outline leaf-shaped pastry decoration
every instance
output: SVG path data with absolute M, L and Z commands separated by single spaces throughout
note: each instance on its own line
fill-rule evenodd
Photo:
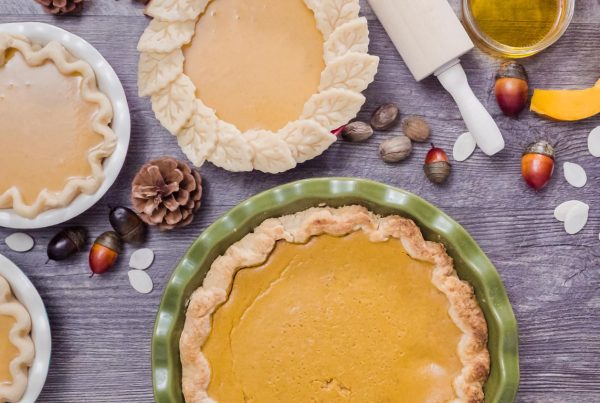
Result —
M 235 126 L 219 120 L 217 129 L 219 134 L 216 146 L 213 152 L 207 159 L 217 166 L 232 172 L 249 171 L 253 169 L 252 161 L 254 156 L 253 149 Z
M 358 18 L 360 9 L 358 0 L 306 0 L 306 4 L 314 11 L 317 25 L 317 27 L 323 35 L 325 40 L 327 40 L 334 30 L 345 23 L 354 19 Z
M 190 119 L 184 126 L 177 136 L 178 143 L 184 153 L 193 164 L 198 167 L 202 166 L 209 155 L 214 151 L 217 141 L 217 133 L 218 119 L 213 110 L 205 106 L 200 100 L 196 100 L 195 105 L 195 109 Z
M 303 113 L 300 119 L 311 119 L 322 125 L 328 130 L 332 130 L 341 126 L 347 123 L 357 115 L 361 107 L 365 103 L 365 98 L 362 94 L 353 92 L 345 89 L 330 89 L 314 95 L 305 104 Z
M 244 133 L 245 138 L 254 150 L 254 157 L 253 162 L 254 168 L 260 171 L 268 173 L 279 173 L 290 169 L 296 166 L 296 161 L 293 157 L 288 145 L 274 133 L 266 130 L 251 130 Z
M 278 132 L 278 136 L 287 143 L 293 156 L 297 163 L 301 163 L 305 161 L 313 158 L 323 153 L 332 143 L 336 141 L 336 136 L 314 121 L 310 120 L 299 120 L 290 123 Z
M 233 125 L 219 119 L 214 110 L 206 106 L 196 97 L 194 84 L 184 73 L 184 59 L 182 47 L 192 40 L 198 16 L 202 14 L 211 0 L 152 0 L 146 11 L 147 15 L 154 17 L 140 39 L 137 49 L 142 53 L 138 70 L 140 96 L 151 95 L 153 109 L 158 120 L 173 134 L 177 135 L 178 144 L 193 164 L 200 166 L 207 160 L 220 167 L 232 171 L 250 171 L 254 169 L 272 173 L 282 172 L 320 154 L 337 139 L 329 131 L 346 123 L 356 116 L 365 99 L 361 93 L 374 78 L 379 58 L 367 55 L 369 42 L 367 20 L 359 15 L 359 0 L 303 0 L 314 13 L 316 24 L 325 39 L 323 54 L 326 66 L 322 73 L 319 91 L 305 103 L 302 115 L 276 133 L 260 130 L 251 130 L 243 133 Z
M 151 53 L 147 52 L 141 53 L 138 68 L 138 86 L 139 96 L 148 96 L 160 90 L 177 78 L 183 71 L 184 57 L 181 49 L 176 49 L 169 53 Z
M 364 91 L 373 80 L 376 73 L 379 61 L 378 57 L 363 53 L 349 53 L 340 57 L 329 63 L 321 75 L 321 80 L 319 90 L 321 91 L 333 88 L 341 88 L 359 92 Z
M 325 43 L 324 48 L 324 57 L 326 62 L 330 62 L 336 58 L 351 52 L 360 53 L 367 53 L 369 43 L 367 19 L 363 17 L 349 21 L 337 28 L 330 36 Z
M 195 88 L 191 80 L 185 75 L 181 74 L 177 79 L 159 91 L 153 94 L 151 98 L 153 110 L 157 118 L 166 129 L 174 135 L 178 133 L 191 116 L 194 109 L 195 101 Z
M 206 7 L 208 3 L 208 0 L 153 0 L 147 5 L 145 12 L 146 15 L 165 21 L 180 21 L 195 20 Z
M 167 53 L 181 47 L 189 42 L 194 34 L 195 24 L 195 20 L 179 22 L 169 22 L 161 21 L 157 19 L 153 19 L 145 30 L 140 39 L 137 48 L 141 52 L 148 52 Z

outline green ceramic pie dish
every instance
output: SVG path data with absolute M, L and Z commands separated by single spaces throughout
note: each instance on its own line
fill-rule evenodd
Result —
M 267 218 L 293 213 L 322 204 L 333 206 L 360 204 L 381 215 L 398 214 L 412 219 L 419 225 L 426 239 L 443 243 L 454 260 L 459 277 L 472 284 L 487 321 L 489 330 L 489 341 L 488 346 L 491 356 L 491 374 L 485 386 L 486 402 L 514 402 L 519 382 L 518 343 L 517 323 L 501 280 L 494 266 L 462 226 L 431 204 L 406 191 L 369 180 L 346 178 L 322 178 L 303 180 L 283 185 L 261 193 L 241 203 L 220 218 L 203 232 L 192 245 L 176 267 L 165 290 L 157 316 L 152 341 L 152 371 L 155 400 L 159 403 L 183 402 L 178 344 L 184 321 L 186 303 L 192 292 L 200 285 L 213 260 Z

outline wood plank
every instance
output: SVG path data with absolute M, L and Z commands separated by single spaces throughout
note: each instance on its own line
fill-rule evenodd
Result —
M 89 278 L 85 254 L 65 264 L 45 263 L 45 246 L 56 229 L 31 231 L 37 242 L 34 251 L 23 255 L 12 252 L 0 241 L 0 251 L 18 264 L 29 275 L 45 300 L 52 324 L 54 349 L 51 373 L 39 402 L 152 402 L 150 367 L 150 338 L 161 294 L 177 261 L 198 234 L 232 206 L 262 190 L 297 179 L 327 176 L 349 176 L 369 178 L 407 189 L 436 204 L 461 223 L 472 234 L 497 267 L 503 279 L 519 322 L 521 349 L 521 385 L 518 402 L 600 402 L 600 282 L 598 236 L 600 229 L 600 189 L 598 181 L 600 163 L 587 153 L 586 140 L 589 131 L 600 124 L 600 117 L 569 124 L 546 121 L 526 112 L 517 120 L 504 117 L 497 107 L 491 90 L 498 60 L 476 49 L 462 60 L 474 90 L 495 117 L 506 137 L 507 147 L 500 155 L 490 159 L 478 151 L 469 161 L 454 164 L 452 176 L 446 185 L 438 188 L 424 179 L 421 165 L 428 145 L 416 145 L 412 156 L 400 165 L 384 164 L 376 154 L 380 142 L 398 132 L 398 128 L 375 136 L 363 144 L 337 143 L 323 155 L 287 173 L 275 176 L 257 173 L 231 174 L 209 165 L 201 169 L 207 187 L 201 212 L 190 227 L 170 233 L 153 232 L 147 246 L 154 248 L 157 258 L 150 272 L 157 288 L 150 295 L 136 295 L 127 282 L 126 265 L 132 249 L 127 248 L 117 269 L 103 277 Z M 143 6 L 133 0 L 86 0 L 84 14 L 59 18 L 46 15 L 32 0 L 0 0 L 0 22 L 32 20 L 56 24 L 89 40 L 109 61 L 125 85 L 132 116 L 132 140 L 126 164 L 117 182 L 99 204 L 70 223 L 87 226 L 95 236 L 109 228 L 107 216 L 108 205 L 128 204 L 130 183 L 138 167 L 150 158 L 166 154 L 184 158 L 172 136 L 155 120 L 148 100 L 137 98 L 137 40 L 149 21 L 142 14 Z M 434 142 L 450 151 L 456 136 L 466 130 L 455 105 L 433 77 L 416 84 L 366 3 L 362 0 L 363 13 L 369 20 L 372 53 L 381 56 L 380 72 L 366 93 L 368 101 L 358 118 L 367 119 L 378 104 L 389 101 L 397 102 L 405 115 L 422 115 L 431 123 Z M 532 87 L 588 87 L 598 78 L 600 54 L 600 1 L 578 1 L 574 23 L 556 45 L 541 54 L 523 61 L 529 72 Z M 557 143 L 558 161 L 554 181 L 540 193 L 533 193 L 520 181 L 519 156 L 526 145 L 539 137 Z M 582 233 L 569 237 L 551 215 L 556 204 L 573 197 L 591 203 L 590 221 Z M 586 168 L 590 181 L 584 189 L 573 189 L 562 178 L 561 163 L 574 160 Z M 0 229 L 0 240 L 12 231 Z M 451 0 L 457 11 L 460 1 Z

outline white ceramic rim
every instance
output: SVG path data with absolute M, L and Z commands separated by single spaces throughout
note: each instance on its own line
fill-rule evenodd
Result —
M 129 109 L 124 89 L 115 71 L 99 52 L 89 43 L 80 37 L 57 27 L 48 24 L 36 22 L 0 24 L 0 32 L 23 35 L 40 44 L 45 44 L 51 41 L 56 41 L 60 43 L 73 55 L 89 63 L 95 71 L 99 89 L 108 96 L 113 106 L 114 114 L 111 126 L 117 137 L 117 145 L 112 155 L 106 159 L 103 164 L 105 178 L 98 191 L 90 195 L 79 194 L 67 207 L 48 210 L 31 219 L 20 216 L 11 209 L 0 209 L 0 227 L 5 227 L 19 229 L 32 229 L 48 227 L 62 223 L 75 217 L 87 210 L 99 201 L 116 180 L 124 163 L 129 144 L 131 124 Z
M 0 253 L 0 276 L 4 277 L 8 282 L 14 295 L 25 307 L 28 311 L 30 315 L 32 323 L 32 330 L 31 335 L 34 343 L 35 353 L 33 363 L 29 370 L 28 382 L 26 390 L 24 395 L 19 403 L 34 403 L 41 392 L 45 383 L 49 368 L 51 353 L 51 331 L 46 309 L 42 299 L 35 287 L 24 273 L 10 260 Z

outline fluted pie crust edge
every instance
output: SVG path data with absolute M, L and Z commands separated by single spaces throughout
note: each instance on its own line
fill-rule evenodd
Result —
M 117 143 L 117 138 L 110 126 L 113 116 L 113 107 L 107 96 L 98 89 L 95 74 L 90 64 L 83 60 L 78 59 L 66 50 L 59 42 L 51 41 L 43 47 L 32 42 L 27 37 L 0 33 L 0 67 L 6 63 L 6 52 L 11 49 L 19 51 L 30 66 L 38 66 L 48 61 L 52 62 L 62 74 L 68 75 L 76 73 L 82 76 L 81 89 L 82 98 L 97 105 L 97 111 L 94 115 L 91 122 L 93 130 L 103 137 L 103 142 L 89 151 L 87 159 L 91 167 L 91 175 L 85 178 L 75 177 L 68 180 L 64 188 L 59 191 L 50 191 L 42 189 L 32 204 L 26 204 L 19 189 L 14 186 L 0 194 L 0 208 L 12 208 L 18 215 L 28 218 L 34 218 L 45 210 L 67 206 L 80 194 L 92 194 L 96 192 L 103 182 L 105 177 L 102 165 L 104 159 L 112 155 Z
M 224 254 L 215 259 L 201 286 L 191 296 L 180 341 L 180 357 L 182 368 L 182 385 L 184 397 L 188 403 L 213 402 L 207 394 L 210 377 L 210 366 L 201 350 L 211 331 L 212 314 L 226 301 L 236 272 L 241 269 L 260 265 L 266 260 L 279 240 L 295 243 L 306 243 L 311 237 L 323 234 L 342 236 L 362 230 L 372 242 L 382 242 L 390 238 L 395 238 L 401 241 L 408 254 L 414 259 L 434 263 L 432 282 L 449 300 L 449 316 L 463 334 L 458 347 L 458 354 L 463 366 L 461 373 L 454 380 L 453 385 L 457 397 L 456 402 L 484 402 L 483 386 L 489 373 L 490 361 L 487 345 L 487 324 L 470 285 L 459 279 L 453 267 L 453 262 L 442 244 L 424 240 L 420 230 L 412 220 L 395 215 L 383 217 L 374 214 L 361 206 L 354 205 L 340 208 L 312 208 L 295 214 L 266 220 L 238 242 L 229 247 Z
M 270 173 L 282 172 L 293 168 L 298 164 L 322 154 L 337 138 L 330 131 L 347 123 L 356 116 L 365 101 L 362 93 L 373 80 L 377 70 L 379 58 L 368 54 L 369 32 L 366 19 L 359 16 L 359 0 L 303 0 L 314 13 L 317 25 L 324 38 L 323 52 L 325 64 L 318 91 L 305 103 L 303 113 L 277 132 L 265 130 L 249 130 L 242 133 L 237 127 L 218 118 L 215 111 L 196 98 L 196 89 L 190 78 L 183 73 L 184 61 L 182 47 L 191 42 L 197 22 L 210 0 L 152 0 L 147 7 L 146 14 L 154 18 L 139 39 L 138 50 L 141 54 L 138 69 L 139 96 L 151 96 L 152 108 L 157 118 L 170 133 L 176 136 L 180 147 L 194 165 L 200 166 L 207 160 L 215 165 L 230 171 L 248 171 L 257 170 Z
M 4 401 L 15 402 L 20 400 L 26 389 L 28 382 L 28 370 L 33 361 L 34 355 L 34 345 L 30 336 L 31 326 L 31 321 L 29 313 L 23 305 L 14 298 L 8 283 L 4 278 L 0 276 L 0 315 L 11 316 L 16 321 L 9 333 L 9 341 L 18 349 L 18 355 L 9 363 L 9 369 L 12 379 L 12 383 L 8 384 L 0 384 L 0 401 Z

